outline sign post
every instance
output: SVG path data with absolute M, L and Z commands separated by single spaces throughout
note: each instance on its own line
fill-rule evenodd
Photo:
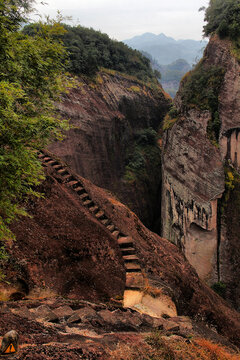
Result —
M 18 351 L 19 341 L 19 337 L 18 333 L 14 330 L 12 330 L 5 334 L 2 340 L 1 348 L 0 351 L 0 355 L 9 355 L 14 354 Z

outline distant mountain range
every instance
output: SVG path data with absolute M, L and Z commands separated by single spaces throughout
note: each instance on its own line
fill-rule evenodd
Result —
M 202 58 L 203 51 L 207 44 L 207 41 L 185 40 L 176 40 L 162 33 L 158 35 L 151 33 L 145 33 L 143 34 L 124 41 L 123 42 L 132 48 L 149 53 L 160 65 L 166 65 L 171 63 L 179 59 L 184 59 L 191 65 L 196 62 L 196 60 Z

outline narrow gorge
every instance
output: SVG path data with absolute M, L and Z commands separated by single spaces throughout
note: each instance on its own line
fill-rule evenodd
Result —
M 91 28 L 67 25 L 54 20 L 29 24 L 22 28 L 22 21 L 26 22 L 33 0 L 0 0 L 2 26 L 0 36 L 2 49 L 0 67 L 0 327 L 3 334 L 0 356 L 11 353 L 15 359 L 72 359 L 105 360 L 164 359 L 239 360 L 240 332 L 240 252 L 239 241 L 240 217 L 240 60 L 240 0 L 210 0 L 205 12 L 204 34 L 210 38 L 202 58 L 182 79 L 174 100 L 164 91 L 159 81 L 160 73 L 142 53 Z
M 236 203 L 236 215 L 232 218 L 230 214 L 233 199 L 237 202 L 239 191 L 238 173 L 240 165 L 240 131 L 238 114 L 240 109 L 239 98 L 239 73 L 240 67 L 237 59 L 233 54 L 232 45 L 229 40 L 221 40 L 215 35 L 211 39 L 200 62 L 195 69 L 184 78 L 174 102 L 177 115 L 169 129 L 164 129 L 168 111 L 172 105 L 169 98 L 160 87 L 151 88 L 140 82 L 113 72 L 102 71 L 98 75 L 94 83 L 79 79 L 78 87 L 71 90 L 57 106 L 62 115 L 69 118 L 72 128 L 67 132 L 64 140 L 50 145 L 49 149 L 67 163 L 80 175 L 88 179 L 97 185 L 109 190 L 141 218 L 146 226 L 170 240 L 180 248 L 197 271 L 198 275 L 211 286 L 223 286 L 224 296 L 239 310 L 239 285 L 235 275 L 239 272 L 238 234 L 239 218 Z M 219 122 L 217 126 L 214 122 L 213 115 L 208 105 L 203 103 L 205 88 L 198 90 L 200 94 L 194 94 L 194 84 L 189 97 L 186 89 L 190 80 L 197 82 L 202 70 L 211 74 L 204 80 L 206 88 L 213 75 L 219 81 L 212 90 L 215 94 Z M 226 187 L 230 181 L 233 188 Z

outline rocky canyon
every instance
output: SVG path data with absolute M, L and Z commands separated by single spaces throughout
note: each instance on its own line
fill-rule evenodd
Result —
M 183 77 L 174 101 L 163 89 L 143 55 L 107 38 L 105 34 L 90 29 L 66 26 L 66 42 L 73 51 L 71 55 L 73 73 L 64 74 L 68 89 L 53 101 L 55 121 L 67 122 L 61 142 L 57 136 L 49 142 L 36 137 L 32 149 L 26 143 L 22 157 L 32 158 L 29 167 L 22 166 L 20 180 L 27 189 L 21 196 L 13 192 L 11 201 L 5 203 L 18 214 L 7 216 L 0 207 L 0 219 L 5 220 L 5 234 L 12 235 L 0 242 L 0 326 L 3 332 L 16 329 L 20 336 L 20 351 L 14 354 L 14 359 L 78 359 L 101 360 L 200 359 L 239 360 L 240 334 L 240 249 L 239 245 L 240 211 L 240 45 L 213 33 L 199 63 Z M 102 62 L 111 63 L 115 70 L 102 67 L 94 61 L 93 50 L 103 48 Z M 48 132 L 54 118 L 43 117 L 38 131 Z M 34 134 L 36 121 L 31 118 L 28 139 Z M 7 164 L 9 145 L 1 146 L 7 154 L 0 156 Z M 31 171 L 36 172 L 36 177 L 28 183 L 26 179 Z M 32 36 L 36 28 L 29 26 L 26 31 Z M 22 112 L 22 98 L 15 104 Z M 77 33 L 79 45 L 78 50 L 74 38 Z M 14 185 L 12 172 L 9 187 Z M 36 110 L 32 105 L 31 114 Z M 60 135 L 58 128 L 54 134 Z

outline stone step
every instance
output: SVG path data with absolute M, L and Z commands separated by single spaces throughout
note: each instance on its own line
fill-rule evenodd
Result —
M 43 153 L 39 153 L 38 156 L 39 159 L 43 159 L 46 155 Z
M 133 241 L 132 237 L 128 236 L 130 237 L 119 237 L 118 239 L 118 243 L 121 249 L 122 248 L 133 247 Z
M 88 207 L 88 208 L 92 206 L 93 205 L 95 204 L 93 202 L 90 198 L 89 200 L 85 200 L 83 203 L 83 205 Z
M 86 192 L 79 195 L 79 196 L 81 200 L 85 200 L 86 199 L 90 200 L 89 196 Z
M 46 162 L 50 162 L 48 161 L 54 160 L 48 156 L 44 156 L 46 157 L 43 157 L 43 161 Z
M 80 181 L 74 180 L 71 181 L 70 182 L 69 180 L 68 185 L 74 188 L 78 186 L 77 185 L 81 186 L 82 185 L 78 182 Z
M 134 290 L 143 289 L 145 285 L 145 282 L 142 273 L 138 272 L 139 273 L 134 272 L 136 273 L 127 272 L 126 275 L 126 282 L 125 289 Z
M 125 267 L 127 272 L 141 272 L 141 268 L 139 264 L 135 263 L 124 263 Z
M 70 174 L 65 175 L 63 176 L 63 180 L 68 182 L 72 180 L 73 180 L 73 176 Z
M 51 166 L 55 165 L 59 165 L 59 164 L 56 160 L 52 160 L 48 162 L 48 165 L 52 165 Z
M 112 235 L 118 239 L 120 232 L 117 230 L 116 230 L 112 232 Z
M 85 193 L 85 189 L 81 186 L 77 186 L 77 187 L 73 189 L 76 191 L 80 196 L 80 194 Z
M 125 263 L 133 262 L 138 263 L 139 261 L 139 257 L 138 259 L 137 255 L 133 254 L 129 255 L 125 255 L 121 256 L 123 257 Z
M 110 220 L 107 218 L 103 218 L 105 219 L 100 220 L 103 225 L 106 226 L 107 226 Z
M 107 228 L 110 232 L 113 232 L 115 229 L 115 225 L 113 225 L 112 223 L 108 225 Z
M 53 167 L 55 170 L 62 169 L 63 168 L 61 164 L 56 164 L 58 165 L 53 165 Z
M 99 207 L 96 205 L 89 208 L 89 210 L 94 214 L 95 214 L 99 211 Z
M 132 247 L 125 247 L 127 248 L 122 248 L 121 251 L 122 252 L 122 256 L 129 255 L 135 255 L 136 251 L 136 249 Z
M 101 210 L 95 214 L 96 218 L 100 220 L 101 220 L 101 218 L 105 215 L 103 211 Z
M 70 175 L 68 171 L 67 170 L 63 168 L 64 169 L 60 169 L 56 171 L 61 175 Z

